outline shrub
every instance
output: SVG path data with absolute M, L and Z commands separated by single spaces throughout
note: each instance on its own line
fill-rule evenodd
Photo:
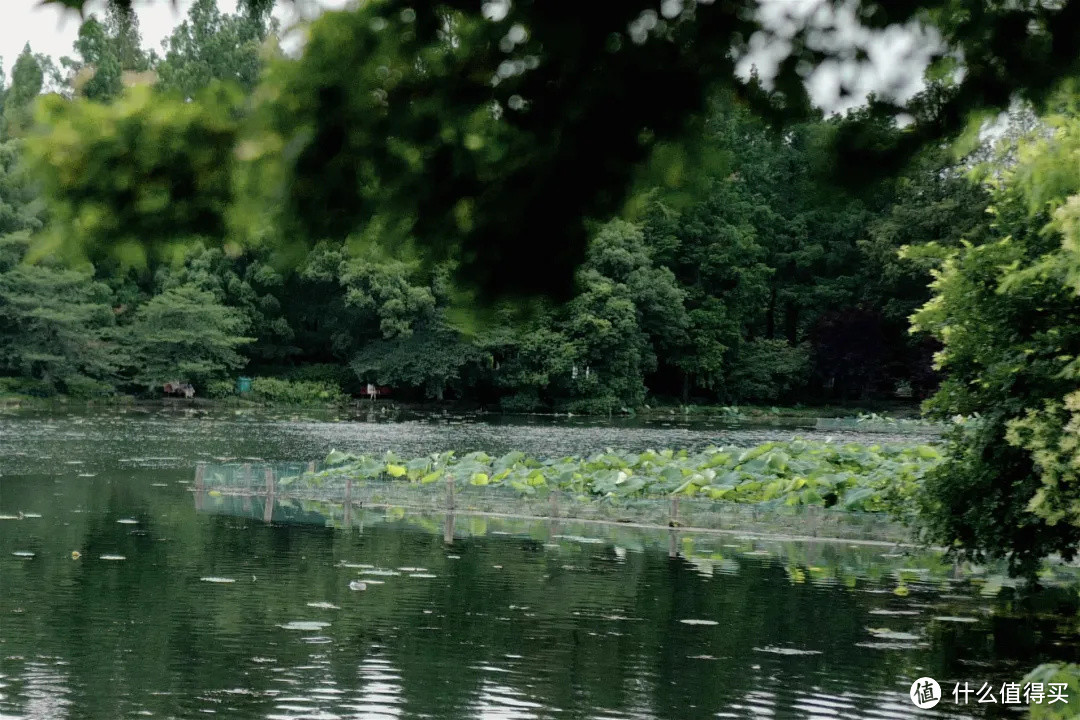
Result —
M 313 363 L 296 366 L 276 374 L 282 379 L 292 381 L 327 383 L 338 387 L 347 393 L 361 394 L 364 386 L 348 366 L 329 363 Z
M 15 395 L 47 398 L 56 395 L 56 390 L 50 383 L 40 380 L 23 377 L 0 377 L 0 395 Z
M 67 394 L 73 398 L 82 399 L 88 399 L 104 397 L 110 397 L 115 395 L 115 389 L 111 384 L 82 376 L 75 376 L 64 381 L 64 386 Z
M 252 383 L 252 395 L 255 399 L 275 403 L 301 405 L 339 403 L 346 401 L 347 397 L 338 385 L 328 382 L 296 381 L 265 377 L 256 377 Z
M 218 399 L 229 397 L 235 394 L 235 382 L 227 380 L 217 380 L 209 383 L 206 387 L 205 392 L 208 397 Z

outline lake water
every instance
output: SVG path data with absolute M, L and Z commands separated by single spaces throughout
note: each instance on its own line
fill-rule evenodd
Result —
M 246 413 L 110 409 L 93 413 L 0 415 L 0 517 L 0 573 L 0 717 L 40 720 L 87 718 L 497 718 L 823 718 L 1018 717 L 1001 706 L 953 704 L 952 685 L 1018 682 L 1032 666 L 1049 659 L 1076 659 L 1076 591 L 1053 588 L 1025 599 L 994 574 L 962 575 L 936 557 L 873 544 L 774 541 L 731 534 L 678 534 L 618 526 L 469 516 L 422 516 L 370 510 L 357 513 L 348 527 L 327 527 L 329 514 L 316 504 L 276 514 L 272 524 L 241 502 L 197 509 L 190 489 L 195 463 L 250 459 L 301 461 L 319 459 L 331 449 L 411 455 L 448 449 L 522 450 L 540 455 L 588 452 L 607 446 L 630 449 L 752 443 L 791 436 L 792 430 L 667 423 L 605 423 L 439 417 L 392 423 Z M 911 681 L 925 675 L 939 680 L 947 699 L 932 710 L 918 711 L 907 698 Z

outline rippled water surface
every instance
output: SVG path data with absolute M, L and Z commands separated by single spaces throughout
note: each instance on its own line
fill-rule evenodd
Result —
M 1018 681 L 1031 666 L 1050 658 L 1075 659 L 1072 593 L 1050 593 L 1027 605 L 1009 588 L 992 593 L 1000 578 L 960 576 L 938 559 L 873 544 L 769 542 L 731 534 L 684 535 L 622 527 L 466 516 L 412 516 L 386 511 L 359 511 L 344 527 L 316 504 L 289 514 L 299 522 L 263 522 L 258 505 L 217 502 L 197 512 L 189 489 L 196 461 L 223 458 L 316 459 L 332 448 L 408 455 L 452 448 L 561 454 L 599 449 L 754 443 L 792 431 L 653 424 L 621 427 L 595 424 L 479 423 L 460 417 L 390 424 L 244 415 L 109 410 L 98 414 L 0 416 L 0 592 L 0 718 L 225 718 L 807 718 L 1016 717 L 1000 708 L 946 704 L 918 712 L 907 699 L 911 680 L 929 674 L 943 684 Z

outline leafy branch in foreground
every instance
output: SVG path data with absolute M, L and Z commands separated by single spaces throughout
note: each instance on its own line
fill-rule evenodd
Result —
M 1015 166 L 996 169 L 992 222 L 951 253 L 931 286 L 936 295 L 913 317 L 915 329 L 930 332 L 944 344 L 937 361 L 947 378 L 928 406 L 939 415 L 980 413 L 980 422 L 968 431 L 955 433 L 947 447 L 948 460 L 928 475 L 921 518 L 933 539 L 979 561 L 988 557 L 1008 557 L 1013 570 L 1030 574 L 1041 558 L 1056 552 L 1068 561 L 1080 546 L 1080 360 L 1080 162 L 1080 119 L 1072 106 L 1067 114 L 1051 118 L 1014 148 Z
M 207 123 L 188 123 L 200 110 L 176 106 L 178 142 L 100 143 L 103 133 L 75 122 L 91 142 L 67 151 L 97 167 L 132 154 L 160 155 L 146 167 L 121 168 L 133 192 L 115 193 L 115 178 L 55 184 L 48 190 L 61 204 L 88 205 L 92 217 L 71 212 L 72 227 L 91 248 L 119 232 L 149 246 L 230 226 L 245 238 L 264 239 L 271 228 L 283 237 L 311 244 L 364 230 L 388 248 L 416 243 L 432 256 L 457 259 L 459 278 L 489 295 L 571 294 L 574 270 L 585 256 L 588 219 L 602 220 L 644 204 L 644 192 L 657 187 L 676 204 L 692 198 L 708 176 L 731 164 L 702 134 L 709 99 L 726 92 L 761 116 L 790 123 L 815 118 L 804 82 L 812 70 L 866 54 L 878 30 L 917 26 L 943 40 L 930 54 L 935 88 L 908 104 L 877 97 L 860 120 L 839 127 L 821 144 L 842 150 L 823 158 L 835 177 L 859 184 L 871 173 L 897 172 L 926 143 L 959 135 L 972 119 L 1001 111 L 1016 94 L 1040 104 L 1062 81 L 1080 72 L 1080 0 L 1020 3 L 976 0 L 822 2 L 822 12 L 790 21 L 791 37 L 766 23 L 757 0 L 702 2 L 541 3 L 452 0 L 417 8 L 400 1 L 385 0 L 325 14 L 311 24 L 301 57 L 272 60 L 254 91 L 241 137 Z M 750 58 L 751 38 L 785 49 L 769 89 L 739 63 Z M 239 203 L 222 204 L 220 174 L 234 175 Z M 882 133 L 882 118 L 915 120 L 903 133 Z M 122 140 L 137 128 L 102 118 L 98 122 Z M 180 197 L 167 197 L 155 184 L 163 178 L 185 190 Z M 169 112 L 129 118 L 153 127 Z M 207 188 L 190 186 L 192 170 L 210 177 Z M 52 117 L 59 139 L 71 136 L 71 126 Z M 867 33 L 835 31 L 845 17 Z M 102 207 L 126 222 L 103 226 Z M 76 102 L 76 115 L 94 113 Z M 200 112 L 214 116 L 215 100 Z M 82 0 L 60 0 L 82 9 Z

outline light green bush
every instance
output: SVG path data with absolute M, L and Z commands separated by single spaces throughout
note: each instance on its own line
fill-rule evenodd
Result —
M 253 379 L 251 395 L 254 399 L 274 403 L 302 405 L 342 403 L 348 399 L 337 384 L 328 382 L 285 380 L 278 378 L 258 377 Z

